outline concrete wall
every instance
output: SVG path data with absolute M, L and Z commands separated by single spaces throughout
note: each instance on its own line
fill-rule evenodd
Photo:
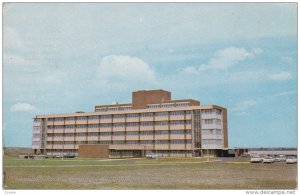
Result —
M 137 91 L 132 93 L 132 109 L 145 109 L 147 108 L 147 104 L 153 104 L 157 103 L 158 104 L 162 102 L 167 100 L 171 100 L 171 93 L 167 91 L 161 90 L 152 90 L 148 91 L 142 90 L 144 91 Z

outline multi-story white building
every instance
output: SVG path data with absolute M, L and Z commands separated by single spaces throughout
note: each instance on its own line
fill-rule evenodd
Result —
M 221 156 L 227 153 L 228 147 L 227 112 L 225 108 L 213 105 L 209 106 L 200 106 L 200 102 L 192 99 L 178 100 L 171 100 L 171 93 L 163 90 L 153 90 L 147 91 L 143 91 L 132 92 L 132 104 L 119 104 L 95 106 L 95 111 L 87 113 L 83 112 L 78 112 L 70 114 L 61 114 L 39 115 L 34 118 L 33 129 L 32 148 L 38 153 L 49 155 L 73 155 L 81 157 L 108 157 L 112 158 L 129 157 L 140 157 L 150 153 L 168 157 L 178 156 L 187 157 L 208 155 Z

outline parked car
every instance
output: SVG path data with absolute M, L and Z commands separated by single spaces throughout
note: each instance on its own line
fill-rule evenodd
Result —
M 285 162 L 286 160 L 286 159 L 285 155 L 278 155 L 280 156 L 276 156 L 275 161 L 276 162 Z
M 263 159 L 259 156 L 257 154 L 256 156 L 252 156 L 250 162 L 253 163 L 258 163 L 262 162 Z
M 286 159 L 286 163 L 289 164 L 293 164 L 297 163 L 297 158 L 295 157 L 289 157 Z
M 276 160 L 272 157 L 268 156 L 264 158 L 263 159 L 263 163 L 274 163 L 275 161 Z
M 24 155 L 24 158 L 27 159 L 34 159 L 34 156 L 32 155 Z
M 148 159 L 154 159 L 158 157 L 157 155 L 153 154 L 147 154 L 146 157 Z

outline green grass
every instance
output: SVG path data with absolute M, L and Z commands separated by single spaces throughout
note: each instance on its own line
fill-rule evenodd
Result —
M 100 159 L 68 159 L 63 160 L 57 159 L 52 159 L 32 160 L 9 157 L 5 156 L 3 160 L 4 170 L 6 174 L 5 183 L 5 189 L 296 189 L 297 166 L 282 163 L 266 164 L 234 163 L 222 162 L 204 162 L 208 159 L 194 158 L 161 158 L 157 160 L 137 159 L 114 160 Z M 233 160 L 236 162 L 240 160 Z

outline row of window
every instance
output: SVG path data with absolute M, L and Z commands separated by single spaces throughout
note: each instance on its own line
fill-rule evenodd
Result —
M 206 110 L 201 110 L 201 113 L 204 114 L 214 114 L 221 115 L 221 110 L 219 109 L 204 109 Z
M 185 125 L 183 124 L 189 125 L 191 124 L 191 120 L 185 120 L 187 121 L 181 120 L 178 120 L 174 121 L 165 121 L 147 122 L 136 122 L 120 123 L 116 123 L 110 124 L 112 123 L 94 124 L 86 124 L 68 125 L 56 125 L 54 126 L 48 125 L 48 129 L 52 130 L 53 129 L 63 129 L 65 126 L 65 129 L 71 129 L 78 128 L 76 129 L 85 128 L 101 128 L 120 127 L 129 127 L 148 126 L 152 126 L 154 125 L 159 126 L 174 125 Z
M 202 135 L 222 135 L 222 130 L 220 129 L 202 129 Z
M 188 140 L 157 140 L 151 141 L 153 140 L 139 141 L 131 140 L 127 141 L 123 140 L 113 141 L 112 142 L 108 141 L 87 141 L 89 142 L 82 141 L 78 142 L 72 141 L 65 142 L 61 141 L 52 141 L 54 142 L 48 141 L 47 144 L 50 145 L 68 145 L 83 144 L 87 144 L 85 143 L 92 144 L 137 144 L 155 144 L 159 145 L 168 144 L 191 144 L 192 142 L 192 140 L 190 139 Z
M 157 116 L 155 117 L 164 116 L 168 116 L 169 114 L 170 113 L 170 116 L 182 116 L 186 113 L 187 115 L 191 114 L 191 111 L 173 111 L 175 112 L 165 112 L 147 113 L 143 113 L 139 114 L 135 113 L 127 114 L 122 114 L 108 115 L 86 116 L 70 117 L 66 117 L 65 120 L 66 121 L 81 120 L 90 120 L 109 119 L 121 119 L 126 117 L 127 118 L 138 118 L 140 114 L 141 117 L 152 117 Z M 50 122 L 57 121 L 64 121 L 64 118 L 62 117 L 60 118 L 48 118 L 49 123 Z M 35 118 L 34 120 L 36 120 Z
M 155 131 L 153 134 L 153 131 L 141 131 L 140 133 L 136 131 L 122 132 L 95 132 L 83 133 L 79 133 L 73 134 L 75 133 L 57 134 L 48 134 L 48 137 L 71 137 L 78 137 L 95 136 L 126 136 L 135 136 L 142 135 L 140 136 L 147 135 L 170 135 L 182 135 L 186 134 L 187 135 L 191 135 L 192 131 L 190 130 L 185 130 L 187 131 L 181 130 L 174 130 L 170 131 L 165 130 L 161 131 Z
M 202 119 L 202 123 L 205 124 L 214 124 L 221 125 L 222 123 L 221 119 Z
M 106 108 L 108 107 L 100 108 L 98 108 L 94 111 L 99 112 L 105 112 L 120 111 L 131 110 L 131 106 L 122 106 L 118 107 L 110 107 Z
M 181 102 L 183 103 L 172 103 L 156 104 L 149 104 L 147 107 L 150 109 L 164 108 L 179 107 L 187 107 L 191 104 L 187 103 Z

